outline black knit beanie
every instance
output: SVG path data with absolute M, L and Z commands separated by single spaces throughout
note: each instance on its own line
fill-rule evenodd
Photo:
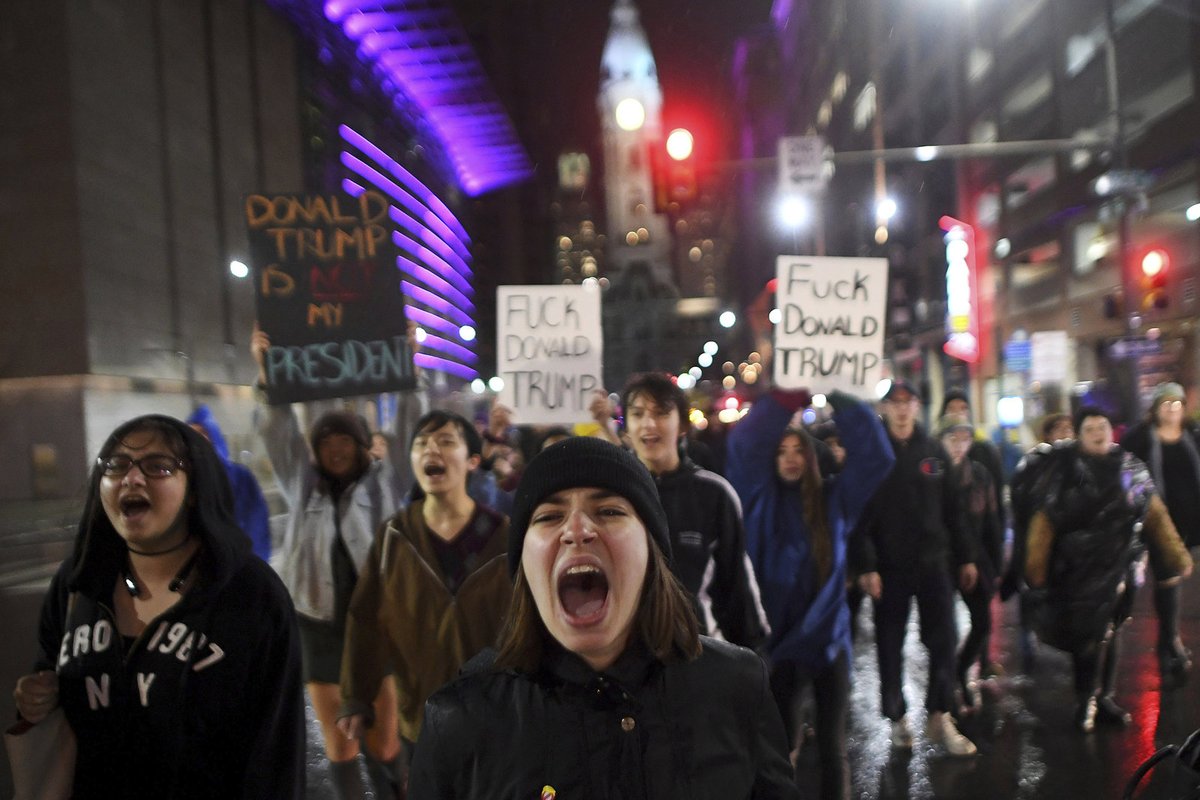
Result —
M 321 440 L 328 436 L 338 434 L 348 435 L 360 446 L 365 449 L 369 449 L 371 436 L 365 420 L 358 414 L 348 411 L 330 411 L 319 417 L 311 429 L 310 442 L 314 454 Z
M 599 438 L 579 436 L 570 438 L 546 448 L 528 463 L 516 491 L 509 530 L 508 557 L 510 575 L 515 575 L 521 560 L 524 539 L 534 508 L 548 496 L 562 490 L 583 487 L 592 487 L 610 490 L 628 500 L 633 506 L 650 536 L 670 562 L 671 550 L 668 523 L 653 478 L 635 455 Z

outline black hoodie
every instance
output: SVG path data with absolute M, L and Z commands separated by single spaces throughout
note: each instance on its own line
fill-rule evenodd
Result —
M 140 419 L 179 430 L 185 443 L 189 496 L 188 527 L 201 541 L 194 585 L 128 647 L 117 631 L 112 599 L 127 554 L 100 503 L 100 470 L 94 469 L 73 555 L 57 570 L 42 608 L 37 669 L 58 669 L 60 701 L 78 741 L 74 798 L 300 798 L 304 792 L 305 727 L 298 641 L 293 607 L 285 588 L 270 567 L 251 554 L 249 541 L 233 520 L 231 495 L 223 465 L 209 443 L 183 423 L 168 417 L 153 416 Z M 115 446 L 116 432 L 101 450 L 107 454 Z M 127 422 L 118 432 L 137 429 Z

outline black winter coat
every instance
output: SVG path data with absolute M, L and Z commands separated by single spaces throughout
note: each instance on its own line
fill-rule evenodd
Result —
M 740 500 L 732 486 L 723 478 L 684 458 L 676 470 L 654 478 L 668 520 L 672 551 L 672 570 L 692 598 L 702 632 L 712 634 L 718 629 L 723 639 L 753 649 L 767 640 L 769 629 L 752 566 L 746 552 L 746 537 Z
M 889 435 L 896 461 L 888 476 L 876 491 L 863 513 L 852 543 L 853 565 L 857 574 L 880 572 L 886 582 L 888 575 L 919 576 L 976 562 L 977 552 L 970 536 L 958 492 L 953 484 L 950 459 L 942 444 L 917 426 L 909 439 L 902 442 Z
M 603 674 L 592 671 L 581 658 L 555 647 L 546 655 L 547 666 L 537 675 L 486 667 L 462 676 L 430 697 L 410 774 L 409 795 L 412 800 L 570 798 L 641 800 L 688 799 L 799 798 L 787 756 L 784 732 L 761 659 L 744 649 L 702 636 L 703 654 L 694 661 L 663 665 L 640 647 L 631 648 Z

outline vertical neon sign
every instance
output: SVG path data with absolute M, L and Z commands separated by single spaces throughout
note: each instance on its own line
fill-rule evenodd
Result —
M 947 294 L 946 325 L 947 340 L 942 349 L 949 355 L 971 364 L 977 363 L 980 357 L 979 344 L 975 250 L 975 235 L 972 227 L 950 216 L 943 216 L 939 221 L 940 228 L 945 231 L 944 240 L 946 252 L 946 290 Z

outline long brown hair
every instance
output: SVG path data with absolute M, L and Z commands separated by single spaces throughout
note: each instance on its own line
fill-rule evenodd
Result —
M 832 572 L 833 548 L 827 520 L 825 494 L 816 449 L 813 444 L 813 439 L 805 430 L 789 426 L 780 438 L 780 446 L 789 437 L 797 438 L 803 454 L 805 466 L 798 489 L 800 495 L 804 519 L 810 534 L 810 545 L 819 583 L 824 583 Z
M 691 660 L 700 656 L 699 627 L 690 599 L 672 572 L 660 548 L 648 537 L 649 558 L 640 601 L 633 623 L 633 632 L 656 658 L 664 663 Z M 495 663 L 496 668 L 533 672 L 540 666 L 550 636 L 538 611 L 522 566 L 519 566 L 514 577 L 512 601 L 498 640 L 498 653 Z

